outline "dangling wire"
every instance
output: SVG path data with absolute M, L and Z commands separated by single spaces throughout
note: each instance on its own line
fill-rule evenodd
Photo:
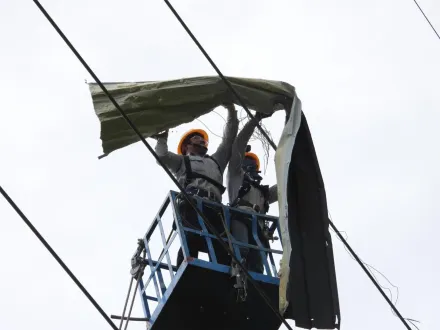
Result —
M 396 289 L 396 298 L 393 305 L 397 305 L 398 300 L 399 296 L 399 287 L 394 285 L 384 274 L 371 265 L 367 263 L 363 260 L 361 259 L 362 263 L 368 268 L 372 275 L 378 283 L 382 289 L 387 290 L 390 294 L 390 298 L 393 302 L 393 292 L 390 288 L 390 287 L 383 286 L 378 280 L 375 274 L 373 273 L 375 272 L 381 275 L 390 285 Z M 344 233 L 345 238 L 348 242 L 348 235 L 346 231 L 339 231 L 339 233 Z M 353 260 L 356 260 L 351 255 L 346 247 L 344 245 L 344 248 L 348 253 Z M 395 315 L 394 311 L 392 311 L 394 315 Z M 338 240 L 340 240 L 339 237 Z
M 418 326 L 413 323 L 415 322 L 420 323 L 422 322 L 412 319 L 408 318 L 404 318 L 411 323 L 417 330 L 420 330 Z
M 271 145 L 265 137 L 259 130 L 255 130 L 248 142 L 258 141 L 261 143 L 263 150 L 264 154 L 263 161 L 263 169 L 264 167 L 263 173 L 266 174 L 270 152 Z M 236 111 L 240 114 L 238 115 L 239 127 L 240 131 L 244 126 L 248 120 L 252 119 L 245 113 L 243 107 Z M 222 139 L 222 136 L 212 131 L 210 127 L 204 123 L 201 119 L 197 118 L 195 119 L 202 124 L 211 134 Z M 260 122 L 261 129 L 272 139 L 270 131 Z M 222 118 L 226 125 L 226 120 L 219 112 L 213 111 L 221 118 Z M 224 125 L 222 129 L 224 132 Z
M 212 112 L 216 114 L 221 118 L 222 118 L 226 125 L 227 120 L 219 113 L 217 111 L 213 110 Z
M 224 138 L 223 137 L 215 133 L 201 120 L 197 118 L 195 119 L 198 121 L 202 124 L 203 124 L 206 129 L 213 135 L 220 138 Z
M 255 130 L 253 134 L 254 139 L 260 141 L 261 144 L 263 149 L 264 155 L 263 159 L 264 161 L 264 174 L 266 174 L 268 163 L 268 161 L 270 156 L 270 152 L 271 146 L 267 139 L 265 137 L 259 130 Z M 263 131 L 269 136 L 271 140 L 273 140 L 270 132 L 265 126 L 263 123 L 259 123 Z
M 266 174 L 268 162 L 270 155 L 271 144 L 268 141 L 266 137 L 262 134 L 260 130 L 254 130 L 253 134 L 249 140 L 249 142 L 259 141 L 263 149 L 264 156 L 263 159 L 263 169 L 264 167 L 263 173 Z M 241 130 L 247 121 L 252 119 L 241 107 L 238 118 L 240 127 Z M 273 140 L 269 130 L 264 126 L 261 122 L 259 125 L 265 134 L 269 136 L 271 140 Z
M 381 272 L 371 265 L 365 262 L 358 257 L 362 264 L 369 270 L 371 275 L 376 281 L 379 286 L 383 289 L 389 291 L 390 295 L 390 300 L 393 301 L 393 295 L 392 290 L 388 287 L 382 285 L 378 280 L 374 273 L 375 272 L 381 275 L 390 285 L 396 289 L 396 299 L 393 305 L 397 305 L 399 297 L 399 287 L 395 285 Z M 420 323 L 420 321 L 409 318 L 402 317 L 403 319 L 410 322 L 416 329 L 420 330 L 417 325 L 414 324 L 414 322 Z M 348 235 L 346 231 L 338 231 L 339 234 L 344 233 L 345 238 L 346 242 L 348 239 Z M 344 244 L 344 248 L 348 253 L 353 260 L 356 260 L 350 252 Z M 392 308 L 391 308 L 393 315 L 400 318 Z M 329 214 L 330 221 L 332 219 L 330 213 Z M 342 241 L 337 235 L 338 240 Z M 335 229 L 331 229 L 336 233 Z

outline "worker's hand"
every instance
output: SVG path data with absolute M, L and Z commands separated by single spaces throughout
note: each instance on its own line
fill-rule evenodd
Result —
M 157 134 L 152 135 L 151 138 L 156 139 L 156 140 L 160 138 L 168 138 L 168 132 L 170 131 L 166 130 L 162 132 Z

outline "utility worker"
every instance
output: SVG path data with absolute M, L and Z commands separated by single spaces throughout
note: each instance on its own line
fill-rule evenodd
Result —
M 179 143 L 176 154 L 168 151 L 167 141 L 168 131 L 154 136 L 157 141 L 155 150 L 161 160 L 176 177 L 180 184 L 184 187 L 187 194 L 200 197 L 221 203 L 223 194 L 226 189 L 223 185 L 223 175 L 231 156 L 231 148 L 238 131 L 238 125 L 237 112 L 233 104 L 224 105 L 228 111 L 228 115 L 222 141 L 217 150 L 211 156 L 207 155 L 209 138 L 207 133 L 201 129 L 193 129 L 184 134 Z M 179 211 L 185 226 L 200 230 L 197 211 L 183 198 L 178 199 Z M 187 243 L 191 257 L 197 257 L 199 251 L 207 251 L 205 237 L 187 231 Z M 222 214 L 208 206 L 203 207 L 203 213 L 210 222 L 220 233 L 224 231 Z M 222 248 L 217 240 L 213 240 L 217 262 L 228 265 L 230 259 L 226 251 Z M 183 252 L 181 248 L 177 257 L 177 266 L 179 267 L 183 260 Z
M 262 178 L 259 174 L 260 164 L 258 156 L 250 151 L 250 147 L 247 144 L 255 129 L 261 119 L 269 116 L 257 113 L 254 118 L 248 121 L 238 135 L 234 142 L 227 177 L 228 183 L 229 205 L 232 207 L 240 208 L 249 212 L 254 212 L 266 214 L 269 208 L 269 204 L 277 201 L 277 185 L 271 187 L 261 184 Z M 235 239 L 244 243 L 256 244 L 252 236 L 251 231 L 252 219 L 243 214 L 233 213 L 231 217 L 231 232 Z M 260 251 L 244 247 L 240 247 L 240 253 L 242 258 L 242 262 L 247 266 L 248 270 L 263 273 L 264 271 L 263 261 L 261 257 Z M 264 221 L 259 221 L 257 227 L 260 240 L 265 247 L 269 247 L 268 238 L 263 235 L 265 228 Z

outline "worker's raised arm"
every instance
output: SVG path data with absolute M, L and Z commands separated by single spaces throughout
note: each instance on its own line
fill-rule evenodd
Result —
M 231 174 L 237 174 L 242 172 L 242 162 L 246 151 L 246 147 L 260 119 L 259 117 L 255 117 L 248 121 L 237 136 L 232 146 L 232 152 L 229 164 L 228 172 Z
M 223 173 L 231 157 L 231 151 L 232 145 L 236 137 L 238 130 L 238 123 L 237 112 L 234 105 L 232 104 L 226 106 L 228 110 L 228 115 L 226 124 L 223 135 L 223 139 L 221 143 L 215 153 L 210 156 L 215 159 L 219 165 L 221 169 L 222 173 Z
M 158 134 L 151 137 L 157 140 L 157 144 L 156 145 L 155 150 L 160 159 L 169 169 L 169 170 L 175 174 L 177 174 L 182 167 L 183 161 L 183 156 L 168 151 L 167 138 L 168 140 L 168 131 L 164 132 L 166 133 Z
M 278 201 L 277 187 L 277 183 L 269 188 L 269 204 L 271 204 Z
M 227 183 L 229 199 L 230 203 L 231 203 L 237 198 L 239 190 L 242 184 L 244 172 L 242 168 L 242 163 L 245 153 L 247 144 L 254 131 L 254 130 L 259 120 L 260 119 L 254 118 L 248 121 L 237 136 L 233 143 L 231 153 L 227 175 Z

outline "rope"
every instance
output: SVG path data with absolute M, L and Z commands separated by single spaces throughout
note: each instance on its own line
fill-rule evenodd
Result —
M 132 311 L 135 299 L 137 295 L 136 292 L 139 286 L 140 281 L 142 277 L 143 271 L 143 269 L 141 269 L 138 275 L 138 276 L 131 303 L 130 308 L 128 313 L 126 322 L 124 330 L 127 330 L 128 325 Z M 143 258 L 145 259 L 145 250 Z M 121 320 L 121 325 L 122 323 L 122 318 Z
M 168 175 L 181 192 L 184 197 L 202 219 L 217 239 L 222 247 L 231 254 L 231 257 L 241 269 L 247 278 L 268 306 L 276 316 L 289 330 L 293 330 L 281 314 L 278 309 L 273 306 L 269 298 L 241 263 L 237 259 L 233 251 L 229 251 L 229 248 L 223 240 L 218 232 L 202 212 L 197 207 L 190 196 L 186 192 L 182 185 L 177 180 L 156 153 L 124 111 L 119 105 L 100 80 L 57 25 L 38 0 L 33 0 L 34 2 L 46 18 L 71 50 L 100 87 L 131 128 L 137 134 L 139 138 Z
M 56 260 L 69 276 L 75 283 L 94 306 L 112 328 L 114 330 L 119 330 L 116 326 L 106 314 L 100 306 L 76 277 L 70 270 L 60 257 L 57 254 L 38 231 L 28 219 L 25 215 L 12 199 L 0 185 L 0 192 L 3 196 L 17 213 L 31 230 L 37 237 L 50 253 Z
M 119 330 L 123 329 L 122 328 L 123 321 L 124 319 L 127 306 L 130 295 L 133 282 L 133 277 L 131 277 L 130 280 L 129 288 L 127 294 L 124 306 L 123 311 L 121 315 L 121 321 L 119 326 Z

